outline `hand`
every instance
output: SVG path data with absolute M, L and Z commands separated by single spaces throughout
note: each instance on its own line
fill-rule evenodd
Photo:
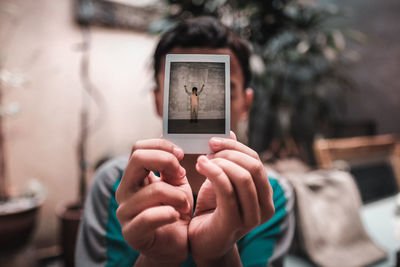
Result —
M 134 147 L 128 164 L 116 193 L 116 199 L 119 205 L 117 212 L 117 217 L 121 225 L 123 237 L 132 248 L 140 252 L 141 256 L 138 260 L 165 265 L 178 265 L 188 257 L 188 243 L 187 230 L 191 215 L 193 203 L 192 191 L 188 182 L 185 169 L 178 162 L 183 159 L 184 154 L 182 150 L 169 141 L 160 139 L 138 141 Z M 159 171 L 162 177 L 156 177 L 151 171 Z
M 236 242 L 255 227 L 269 220 L 274 215 L 273 193 L 263 166 L 256 152 L 237 141 L 232 131 L 231 139 L 212 138 L 209 144 L 213 154 L 199 157 L 196 166 L 197 171 L 207 177 L 199 192 L 194 216 L 189 225 L 189 240 L 193 255 L 196 262 L 215 262 L 236 250 Z

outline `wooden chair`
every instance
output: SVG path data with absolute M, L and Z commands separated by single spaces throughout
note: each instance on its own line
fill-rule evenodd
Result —
M 363 202 L 369 202 L 398 192 L 400 187 L 400 146 L 399 139 L 394 135 L 383 135 L 379 136 L 357 137 L 350 138 L 328 139 L 319 139 L 314 142 L 314 151 L 317 163 L 320 168 L 331 168 L 335 167 L 337 161 L 344 161 L 348 164 L 349 170 L 354 176 L 359 187 Z

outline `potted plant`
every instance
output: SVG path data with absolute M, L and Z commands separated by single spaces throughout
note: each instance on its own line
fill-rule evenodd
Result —
M 3 94 L 5 87 L 9 86 L 14 74 L 5 70 L 0 68 L 0 157 L 0 255 L 3 262 L 12 264 L 13 254 L 17 254 L 27 244 L 31 237 L 35 227 L 39 209 L 45 198 L 45 193 L 43 187 L 36 181 L 32 180 L 28 182 L 25 189 L 19 190 L 13 192 L 8 185 L 7 168 L 7 156 L 5 147 L 6 135 L 4 129 L 4 122 L 5 116 L 10 115 L 18 111 L 18 104 L 12 104 L 7 107 L 3 106 Z
M 7 135 L 4 128 L 4 122 L 8 117 L 17 113 L 19 109 L 18 103 L 5 104 L 4 97 L 5 91 L 12 88 L 19 88 L 23 86 L 25 80 L 23 75 L 15 71 L 11 71 L 5 68 L 6 58 L 7 54 L 5 53 L 0 56 L 0 256 L 2 264 L 12 264 L 12 255 L 17 254 L 29 241 L 35 227 L 38 211 L 45 198 L 45 192 L 42 186 L 36 181 L 29 181 L 25 189 L 17 188 L 17 190 L 11 190 L 9 178 L 7 174 L 7 156 L 6 145 Z M 11 27 L 11 25 L 15 26 L 19 21 L 15 14 L 9 12 L 10 18 L 10 27 L 3 28 L 6 32 L 3 36 L 7 37 L 1 41 L 4 52 L 6 43 L 10 41 L 15 27 Z
M 45 192 L 40 183 L 34 180 L 30 180 L 24 189 L 11 190 L 8 184 L 7 169 L 6 136 L 4 129 L 4 121 L 6 117 L 17 112 L 19 108 L 18 104 L 14 103 L 7 106 L 3 106 L 3 95 L 5 87 L 10 87 L 19 78 L 18 75 L 1 68 L 0 65 L 0 250 L 1 256 L 7 264 L 12 259 L 11 254 L 16 254 L 28 243 L 35 227 L 39 209 L 45 198 Z

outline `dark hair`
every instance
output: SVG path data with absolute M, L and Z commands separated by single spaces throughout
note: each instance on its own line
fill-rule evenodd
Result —
M 243 40 L 230 29 L 215 18 L 211 17 L 198 17 L 191 19 L 185 20 L 177 24 L 174 28 L 162 35 L 154 54 L 154 70 L 156 81 L 161 65 L 161 59 L 164 56 L 175 47 L 183 47 L 187 48 L 194 47 L 221 48 L 229 48 L 237 58 L 242 70 L 244 78 L 244 89 L 249 85 L 251 78 L 250 65 L 249 67 L 250 50 L 246 42 Z
M 197 91 L 198 90 L 197 87 L 193 87 L 192 90 L 193 92 L 193 90 Z

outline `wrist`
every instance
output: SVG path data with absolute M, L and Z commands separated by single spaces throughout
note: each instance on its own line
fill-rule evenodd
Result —
M 209 258 L 198 256 L 193 255 L 194 260 L 197 266 L 201 267 L 216 266 L 220 267 L 221 266 L 242 266 L 238 249 L 235 243 L 233 247 L 232 247 L 225 253 L 217 257 L 211 258 Z
M 180 266 L 182 262 L 173 261 L 156 259 L 140 254 L 134 266 L 137 267 L 157 267 L 161 266 L 172 267 L 176 267 Z

